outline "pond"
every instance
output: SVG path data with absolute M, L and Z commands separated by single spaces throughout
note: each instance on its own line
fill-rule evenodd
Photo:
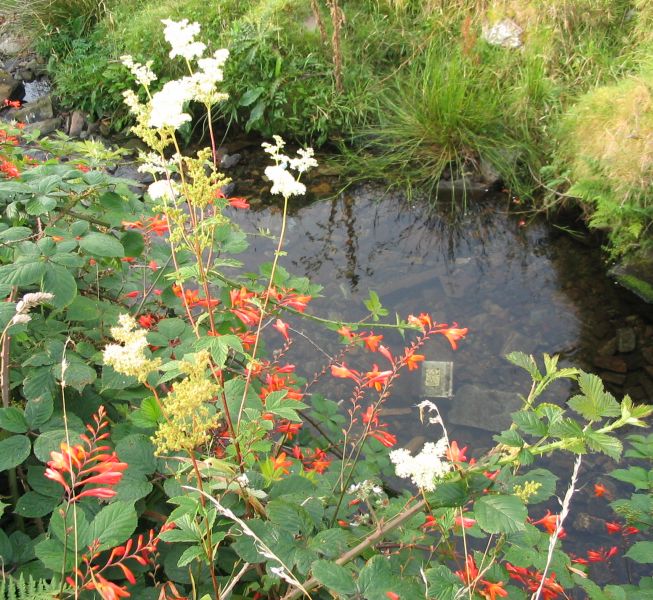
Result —
M 295 208 L 289 214 L 283 264 L 294 275 L 305 275 L 324 287 L 321 297 L 311 302 L 310 312 L 336 320 L 354 320 L 366 314 L 363 305 L 370 289 L 377 292 L 392 322 L 396 313 L 402 317 L 426 311 L 436 320 L 469 328 L 469 333 L 455 353 L 443 338 L 429 341 L 423 350 L 427 361 L 453 362 L 453 398 L 436 400 L 445 418 L 450 438 L 469 448 L 468 455 L 477 455 L 492 446 L 492 434 L 506 426 L 509 413 L 518 409 L 530 383 L 526 374 L 502 357 L 515 349 L 541 357 L 542 353 L 559 354 L 564 366 L 577 366 L 601 374 L 618 400 L 627 392 L 638 402 L 653 398 L 653 369 L 650 364 L 653 329 L 650 308 L 613 283 L 606 275 L 598 249 L 581 244 L 540 218 L 526 224 L 523 215 L 515 214 L 515 200 L 504 194 L 487 194 L 468 199 L 466 211 L 430 211 L 423 202 L 409 202 L 401 193 L 387 192 L 383 187 L 365 184 Z M 610 546 L 616 541 L 606 534 L 604 522 L 613 519 L 605 498 L 594 498 L 593 483 L 602 482 L 614 494 L 629 494 L 633 489 L 605 476 L 616 465 L 605 456 L 596 456 L 584 463 L 566 529 L 572 531 L 566 549 L 582 554 L 590 546 Z M 383 414 L 402 446 L 419 451 L 425 441 L 439 438 L 442 432 L 420 425 L 416 405 L 424 396 L 421 370 L 401 375 Z M 239 211 L 236 219 L 245 230 L 254 233 L 259 227 L 278 234 L 281 220 L 280 207 L 268 203 L 248 212 Z M 321 367 L 321 357 L 300 339 L 287 357 L 306 377 Z M 303 321 L 288 319 L 330 354 L 338 348 L 338 336 Z M 246 263 L 251 268 L 273 256 L 274 241 L 253 235 Z M 627 574 L 623 559 L 615 559 L 611 567 L 592 574 L 598 582 L 625 581 Z M 560 477 L 559 494 L 567 487 L 573 458 L 563 455 L 547 465 Z M 546 400 L 562 403 L 573 389 L 565 383 L 555 383 Z M 329 397 L 347 399 L 347 384 L 329 379 Z M 399 353 L 403 345 L 400 335 L 383 333 L 390 348 Z

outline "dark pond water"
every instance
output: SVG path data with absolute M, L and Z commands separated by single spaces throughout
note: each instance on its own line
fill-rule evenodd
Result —
M 650 308 L 614 284 L 605 274 L 598 249 L 584 246 L 540 219 L 525 224 L 507 195 L 497 194 L 468 199 L 467 211 L 428 213 L 424 203 L 410 203 L 398 193 L 385 193 L 384 188 L 364 185 L 294 209 L 289 215 L 283 265 L 295 275 L 305 275 L 324 286 L 323 297 L 312 301 L 310 312 L 338 320 L 355 320 L 366 313 L 362 303 L 371 289 L 378 293 L 391 317 L 427 311 L 438 321 L 469 327 L 469 334 L 454 353 L 443 338 L 428 342 L 424 351 L 427 360 L 453 362 L 453 399 L 436 401 L 444 413 L 450 438 L 470 447 L 472 456 L 490 447 L 492 434 L 505 426 L 508 413 L 520 407 L 519 393 L 526 394 L 530 385 L 526 374 L 501 357 L 515 349 L 540 356 L 544 352 L 561 355 L 561 363 L 595 371 L 610 380 L 609 387 L 619 399 L 627 390 L 638 402 L 653 398 L 653 369 L 650 364 L 653 330 Z M 581 471 L 581 490 L 576 494 L 567 528 L 574 533 L 566 547 L 581 554 L 589 546 L 612 545 L 616 541 L 605 534 L 604 519 L 612 519 L 606 500 L 593 497 L 593 483 L 602 482 L 616 495 L 632 491 L 621 489 L 605 473 L 616 466 L 602 455 L 585 462 Z M 419 451 L 424 441 L 440 437 L 441 432 L 420 425 L 415 406 L 423 396 L 421 371 L 401 376 L 383 417 L 403 445 Z M 236 215 L 244 230 L 254 232 L 260 227 L 278 233 L 282 214 L 278 206 L 270 205 Z M 308 376 L 323 364 L 321 356 L 300 339 L 287 357 Z M 303 331 L 330 354 L 338 348 L 338 336 L 301 321 L 291 324 Z M 247 262 L 250 267 L 273 257 L 273 240 L 253 236 Z M 559 493 L 563 493 L 572 468 L 572 458 L 562 456 L 549 465 L 561 478 Z M 615 560 L 609 569 L 602 568 L 594 577 L 624 581 L 627 575 L 623 561 Z M 562 402 L 573 389 L 561 382 L 553 387 L 546 400 Z M 334 399 L 346 398 L 348 386 L 332 379 L 327 394 Z M 386 333 L 386 340 L 397 353 L 402 347 L 400 336 Z M 347 360 L 355 368 L 356 355 Z

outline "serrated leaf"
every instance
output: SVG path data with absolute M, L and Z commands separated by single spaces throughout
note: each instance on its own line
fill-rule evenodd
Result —
M 633 485 L 636 490 L 641 490 L 653 489 L 653 472 L 638 466 L 629 466 L 628 469 L 617 469 L 610 472 L 609 475 L 614 478 Z
M 6 284 L 19 287 L 39 283 L 45 272 L 45 263 L 39 260 L 34 262 L 23 262 L 0 266 L 0 284 Z
M 68 364 L 64 373 L 65 385 L 73 388 L 81 393 L 86 386 L 92 384 L 97 378 L 96 370 L 83 363 L 74 361 Z
M 548 427 L 533 411 L 518 411 L 511 414 L 513 422 L 525 433 L 539 437 L 547 436 L 548 431 Z
M 334 559 L 343 554 L 348 547 L 349 539 L 349 534 L 343 528 L 331 528 L 319 532 L 308 540 L 308 546 L 312 549 L 328 558 Z
M 30 399 L 26 404 L 24 414 L 26 421 L 32 431 L 36 430 L 50 419 L 53 413 L 54 407 L 53 399 L 50 395 L 46 395 Z
M 28 491 L 21 496 L 16 504 L 15 513 L 23 517 L 34 518 L 42 517 L 51 513 L 60 502 L 60 498 L 45 496 L 34 491 Z
M 352 574 L 348 569 L 333 562 L 325 560 L 317 560 L 312 563 L 312 571 L 313 577 L 319 581 L 327 590 L 335 592 L 342 595 L 350 595 L 357 591 Z
M 44 274 L 42 286 L 42 291 L 52 293 L 54 296 L 52 303 L 56 308 L 60 309 L 65 307 L 72 303 L 77 294 L 77 284 L 75 279 L 67 268 L 50 263 L 48 264 Z
M 129 418 L 134 425 L 140 428 L 148 429 L 156 427 L 158 423 L 163 421 L 164 419 L 163 413 L 155 397 L 143 398 L 139 409 L 129 414 Z
M 93 540 L 99 540 L 100 544 L 98 550 L 105 550 L 121 544 L 127 540 L 135 531 L 137 524 L 137 514 L 132 503 L 116 501 L 101 509 L 92 521 L 92 536 Z
M 524 446 L 524 440 L 516 430 L 512 429 L 508 429 L 492 437 L 497 442 L 503 444 L 510 447 L 516 447 L 518 448 Z
M 198 350 L 207 349 L 209 352 L 215 365 L 219 368 L 224 365 L 229 353 L 232 349 L 239 353 L 243 352 L 242 342 L 237 336 L 229 334 L 212 337 L 207 336 L 201 338 L 197 341 L 195 346 Z
M 521 501 L 516 496 L 502 495 L 489 495 L 479 498 L 474 505 L 474 514 L 480 528 L 489 533 L 511 533 L 525 529 L 525 523 L 527 516 L 527 510 Z
M 582 394 L 574 396 L 568 400 L 568 405 L 576 412 L 588 420 L 593 421 L 597 421 L 604 417 L 617 417 L 621 415 L 621 408 L 619 404 L 612 395 L 605 391 L 602 380 L 595 375 L 582 372 L 578 379 Z
M 513 364 L 525 370 L 529 373 L 533 380 L 540 381 L 543 377 L 538 368 L 534 358 L 522 352 L 512 352 L 505 356 L 507 360 Z
M 617 461 L 620 459 L 623 449 L 623 445 L 621 441 L 615 437 L 604 433 L 589 430 L 585 432 L 585 441 L 588 447 L 593 450 L 604 453 Z

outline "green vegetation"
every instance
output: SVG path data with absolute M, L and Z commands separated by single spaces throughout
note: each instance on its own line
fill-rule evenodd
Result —
M 617 166 L 617 153 L 646 152 L 648 129 L 639 123 L 640 145 L 631 133 L 617 134 L 625 125 L 633 93 L 647 101 L 653 43 L 653 9 L 647 0 L 457 0 L 443 3 L 432 0 L 340 0 L 342 15 L 338 55 L 342 63 L 342 89 L 338 89 L 334 69 L 332 6 L 323 0 L 227 0 L 209 5 L 201 0 L 95 0 L 51 0 L 52 6 L 63 7 L 74 17 L 62 23 L 57 11 L 44 11 L 45 2 L 31 1 L 26 15 L 36 14 L 48 34 L 40 44 L 49 61 L 62 106 L 80 108 L 122 130 L 128 121 L 120 92 L 131 84 L 117 62 L 125 52 L 140 61 L 152 60 L 162 82 L 180 75 L 180 66 L 171 66 L 159 23 L 164 18 L 187 18 L 200 23 L 211 45 L 230 48 L 231 56 L 226 68 L 225 89 L 231 97 L 215 114 L 232 127 L 267 135 L 275 133 L 303 142 L 336 144 L 343 151 L 346 173 L 389 180 L 398 185 L 435 190 L 443 172 L 457 181 L 482 161 L 502 176 L 505 185 L 518 195 L 535 198 L 535 208 L 556 208 L 564 196 L 540 194 L 544 186 L 576 196 L 592 226 L 607 230 L 612 259 L 646 251 L 651 223 L 644 154 L 638 172 Z M 518 48 L 491 45 L 483 34 L 503 19 L 509 19 L 521 29 Z M 636 108 L 648 124 L 646 104 Z M 603 130 L 618 136 L 609 142 Z M 620 106 L 612 106 L 613 93 Z M 311 7 L 318 7 L 319 21 Z

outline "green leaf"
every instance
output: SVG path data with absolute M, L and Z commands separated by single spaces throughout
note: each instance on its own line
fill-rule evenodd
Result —
M 7 408 L 0 408 L 0 428 L 13 433 L 25 433 L 28 429 L 28 425 L 22 411 L 15 407 L 9 407 Z
M 35 518 L 42 517 L 51 513 L 60 502 L 60 498 L 51 497 L 45 496 L 34 491 L 28 491 L 21 496 L 16 504 L 15 513 L 24 517 Z
M 136 231 L 126 231 L 121 237 L 120 241 L 124 249 L 125 256 L 130 257 L 138 257 L 143 253 L 145 246 L 143 235 Z
M 628 551 L 625 556 L 639 563 L 645 563 L 643 564 L 653 563 L 653 541 L 638 541 Z
M 499 443 L 503 444 L 510 447 L 514 447 L 521 448 L 524 444 L 524 440 L 516 430 L 512 429 L 509 429 L 504 431 L 497 435 L 493 436 L 493 439 Z
M 614 478 L 633 485 L 636 490 L 644 490 L 653 489 L 653 471 L 637 466 L 631 466 L 627 469 L 617 469 L 610 472 L 609 475 Z
M 115 487 L 117 493 L 115 500 L 133 503 L 149 495 L 153 488 L 153 484 L 148 481 L 145 476 L 139 473 L 132 474 L 127 472 Z
M 621 409 L 619 404 L 613 396 L 604 390 L 603 383 L 600 378 L 595 375 L 582 372 L 578 379 L 581 390 L 583 395 L 578 395 L 574 396 L 568 400 L 568 405 L 576 412 L 586 419 L 592 421 L 597 421 L 604 417 L 617 417 L 621 415 Z
M 272 392 L 266 396 L 266 400 L 265 407 L 267 412 L 274 414 L 284 419 L 300 422 L 301 418 L 296 411 L 308 408 L 306 404 L 290 399 L 285 398 L 287 391 L 285 390 L 280 390 L 278 391 Z
M 57 429 L 45 432 L 40 434 L 36 439 L 34 443 L 34 453 L 38 460 L 45 463 L 51 460 L 50 452 L 55 451 L 60 451 L 60 444 L 66 440 L 66 432 L 62 429 Z M 70 432 L 71 444 L 77 442 L 77 433 Z
M 548 427 L 533 411 L 518 411 L 511 414 L 513 421 L 524 433 L 539 437 L 543 437 L 547 435 L 548 431 Z
M 352 595 L 356 590 L 356 588 L 353 577 L 350 571 L 344 567 L 332 562 L 324 560 L 318 560 L 312 563 L 312 574 L 318 581 L 330 591 L 343 595 Z
M 53 413 L 54 408 L 52 396 L 50 395 L 45 395 L 28 400 L 25 407 L 24 415 L 28 425 L 31 430 L 36 430 L 50 419 Z
M 48 263 L 43 278 L 42 291 L 51 293 L 55 296 L 51 303 L 58 309 L 66 307 L 74 300 L 77 294 L 77 285 L 75 279 L 67 268 L 50 263 Z
M 23 435 L 15 435 L 0 441 L 0 472 L 13 468 L 21 464 L 29 457 L 31 450 L 31 443 L 28 437 Z
M 205 557 L 204 549 L 199 545 L 195 545 L 185 549 L 179 558 L 177 564 L 178 567 L 185 567 L 194 560 L 199 559 Z
M 534 358 L 521 352 L 513 352 L 506 355 L 506 359 L 513 364 L 527 371 L 534 381 L 540 381 L 543 377 L 538 368 Z
M 176 318 L 172 318 L 168 319 L 163 319 L 157 323 L 157 331 L 168 340 L 172 340 L 178 338 L 183 334 L 187 327 L 186 323 L 182 319 Z
M 67 308 L 67 319 L 74 321 L 89 321 L 99 319 L 100 313 L 98 302 L 84 296 L 76 296 Z
M 346 551 L 348 547 L 350 535 L 346 530 L 338 527 L 320 531 L 316 535 L 309 538 L 308 547 L 323 555 L 327 558 L 335 559 Z
M 364 301 L 364 305 L 370 312 L 374 321 L 378 321 L 380 316 L 387 316 L 388 310 L 382 307 L 378 294 L 370 289 L 368 299 Z
M 61 498 L 62 494 L 62 486 L 58 483 L 50 479 L 45 477 L 45 467 L 41 465 L 30 465 L 27 469 L 27 481 L 32 489 L 42 495 L 54 498 Z
M 242 342 L 236 335 L 227 334 L 226 335 L 201 337 L 197 342 L 195 346 L 197 350 L 207 349 L 209 352 L 213 361 L 218 368 L 223 367 L 231 349 L 242 354 L 243 351 Z
M 97 378 L 96 370 L 83 363 L 74 361 L 68 364 L 64 374 L 65 385 L 73 388 L 81 393 L 86 386 L 92 384 Z
M 34 284 L 40 281 L 45 272 L 45 262 L 39 261 L 15 263 L 7 265 L 0 266 L 0 283 L 15 286 L 25 286 Z
M 51 366 L 46 366 L 39 368 L 31 369 L 23 382 L 23 395 L 29 400 L 40 397 L 47 397 L 52 398 L 52 394 L 56 383 L 53 374 Z
M 129 473 L 138 472 L 144 474 L 152 474 L 156 469 L 157 461 L 154 455 L 154 447 L 148 436 L 141 434 L 131 434 L 120 440 L 116 446 L 116 451 L 121 461 L 129 464 Z
M 125 255 L 123 245 L 113 236 L 96 232 L 92 232 L 85 236 L 80 241 L 80 246 L 85 252 L 94 256 L 111 258 L 116 257 L 122 258 Z
M 147 429 L 154 428 L 165 419 L 158 403 L 154 397 L 143 398 L 139 409 L 130 413 L 128 417 L 135 426 L 140 428 Z
M 490 495 L 479 498 L 474 505 L 474 513 L 478 524 L 480 528 L 489 533 L 497 534 L 500 533 L 511 533 L 525 529 L 525 523 L 527 516 L 527 510 L 521 501 L 516 496 L 502 495 Z
M 512 486 L 519 485 L 523 486 L 527 482 L 535 481 L 541 484 L 541 486 L 536 493 L 529 497 L 528 504 L 534 504 L 539 503 L 549 499 L 556 491 L 556 483 L 558 478 L 551 472 L 545 469 L 539 468 L 530 471 L 522 475 L 516 476 L 511 480 Z
M 593 450 L 604 453 L 617 461 L 620 459 L 623 449 L 623 445 L 621 441 L 613 436 L 588 429 L 585 433 L 585 441 L 588 447 Z
M 444 565 L 438 565 L 425 571 L 425 575 L 429 585 L 429 598 L 434 598 L 438 600 L 455 600 L 459 591 L 463 587 L 461 581 L 449 568 Z
M 386 592 L 393 592 L 402 597 L 405 592 L 401 587 L 401 582 L 398 577 L 394 576 L 389 562 L 386 557 L 376 555 L 372 557 L 361 570 L 358 580 L 358 587 L 363 596 L 367 600 L 387 600 Z
M 120 501 L 116 501 L 101 509 L 92 522 L 92 536 L 93 540 L 100 540 L 100 545 L 99 550 L 105 550 L 121 544 L 127 540 L 133 533 L 137 526 L 137 514 L 133 504 Z
M 273 500 L 268 503 L 266 508 L 269 519 L 272 523 L 294 535 L 300 533 L 309 533 L 312 529 L 310 518 L 304 509 L 298 505 L 293 504 L 282 500 Z

